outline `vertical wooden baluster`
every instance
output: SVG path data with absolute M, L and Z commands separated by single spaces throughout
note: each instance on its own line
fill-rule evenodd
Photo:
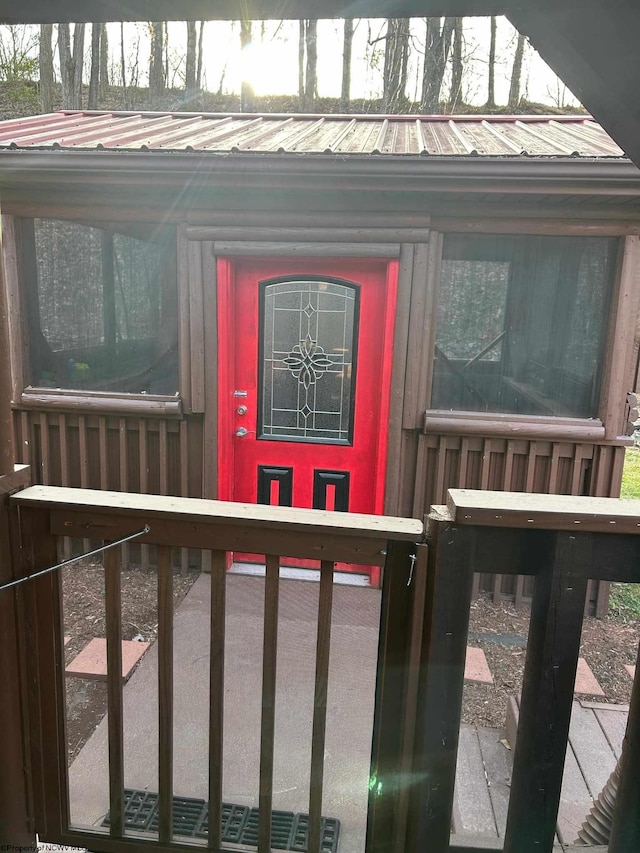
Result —
M 17 459 L 24 464 L 32 464 L 32 437 L 29 414 L 27 411 L 20 412 L 21 436 L 21 443 L 19 448 L 17 448 Z
M 159 799 L 158 803 L 159 825 L 159 839 L 160 843 L 170 841 L 172 836 L 173 760 L 173 578 L 171 562 L 171 549 L 167 546 L 158 546 L 158 686 L 159 708 Z
M 140 491 L 143 495 L 148 493 L 148 477 L 149 469 L 147 432 L 147 421 L 141 417 L 138 422 L 139 452 L 140 478 Z M 149 546 L 145 544 L 141 544 L 141 565 L 144 570 L 148 570 L 149 566 Z
M 60 468 L 60 485 L 66 488 L 69 484 L 69 468 L 68 455 L 67 432 L 66 415 L 62 412 L 58 418 L 58 424 L 59 432 L 58 436 L 59 444 Z M 62 553 L 64 559 L 69 559 L 72 554 L 71 539 L 68 537 L 62 537 Z
M 79 448 L 80 460 L 80 486 L 84 489 L 88 488 L 88 456 L 87 441 L 86 420 L 85 416 L 81 415 L 78 418 Z M 84 551 L 90 550 L 90 543 L 88 539 L 82 539 L 82 547 Z
M 558 442 L 552 442 L 552 449 L 550 466 L 548 490 L 546 491 L 550 494 L 557 494 L 559 491 L 558 484 L 560 457 L 560 446 Z
M 273 771 L 276 679 L 277 639 L 279 592 L 279 558 L 267 555 L 266 560 L 266 570 L 264 604 L 264 633 L 263 656 L 262 702 L 259 789 L 259 820 L 258 853 L 271 853 L 271 827 Z
M 179 434 L 180 462 L 180 494 L 184 497 L 189 497 L 188 472 L 188 433 L 186 421 L 180 421 Z M 188 548 L 181 548 L 181 572 L 182 576 L 186 576 L 188 571 Z
M 446 436 L 440 436 L 438 443 L 436 481 L 436 485 L 435 489 L 436 499 L 437 503 L 446 503 L 447 496 L 445 489 L 445 467 L 448 443 Z M 422 512 L 427 512 L 428 508 L 424 508 Z
M 322 561 L 321 568 L 317 636 L 313 726 L 312 731 L 311 775 L 310 784 L 308 843 L 308 853 L 321 853 L 321 820 L 323 785 L 326 718 L 330 648 L 334 562 Z
M 211 568 L 211 615 L 210 638 L 210 705 L 209 728 L 209 815 L 208 844 L 210 849 L 218 851 L 220 844 L 222 801 L 223 731 L 225 619 L 226 601 L 226 551 L 216 551 L 212 553 Z
M 513 441 L 509 440 L 506 443 L 506 452 L 503 473 L 503 480 L 502 487 L 504 491 L 512 491 L 513 466 L 514 458 L 514 445 Z
M 100 481 L 100 487 L 103 491 L 108 489 L 108 462 L 107 439 L 107 424 L 105 416 L 100 416 L 98 425 L 99 429 L 99 459 Z
M 163 420 L 159 424 L 159 468 L 160 490 L 161 495 L 168 495 L 168 443 L 167 422 Z
M 123 721 L 122 678 L 121 590 L 121 571 L 119 550 L 114 548 L 104 552 L 107 659 L 108 740 L 109 749 L 110 834 L 115 837 L 122 837 L 124 830 L 123 810 L 124 788 Z
M 418 435 L 418 442 L 416 464 L 416 474 L 413 499 L 413 510 L 415 517 L 421 517 L 425 511 L 427 480 L 427 467 L 428 446 L 426 437 L 423 435 Z
M 50 452 L 49 429 L 49 425 L 48 418 L 46 413 L 41 413 L 39 417 L 40 423 L 41 461 L 42 459 L 42 481 L 44 485 L 50 484 L 51 480 Z
M 468 464 L 469 442 L 469 438 L 463 437 L 461 441 L 459 463 L 458 488 L 465 488 L 466 486 L 468 475 Z
M 128 459 L 127 436 L 127 423 L 125 418 L 119 418 L 119 490 L 123 492 L 128 490 Z M 123 565 L 128 567 L 129 563 L 129 546 L 128 543 L 122 546 L 122 559 Z
M 535 441 L 530 441 L 527 463 L 526 475 L 525 492 L 533 492 L 534 488 L 535 472 L 536 466 L 537 444 Z

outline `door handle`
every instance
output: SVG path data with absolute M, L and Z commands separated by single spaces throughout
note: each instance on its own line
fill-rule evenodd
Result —
M 235 435 L 238 437 L 244 437 L 248 434 L 248 430 L 244 427 L 240 427 L 235 431 Z

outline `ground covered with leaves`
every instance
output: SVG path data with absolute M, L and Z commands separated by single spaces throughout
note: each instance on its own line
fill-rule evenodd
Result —
M 465 683 L 463 706 L 463 723 L 499 728 L 504 725 L 508 697 L 520 693 L 524 668 L 529 621 L 529 608 L 525 606 L 517 608 L 506 603 L 494 604 L 484 597 L 472 603 L 468 644 L 483 648 L 494 680 L 492 685 Z M 632 681 L 624 665 L 636 663 L 639 636 L 637 616 L 613 606 L 604 620 L 588 616 L 584 621 L 580 654 L 587 662 L 606 696 L 583 697 L 599 701 L 626 705 L 630 698 Z
M 67 665 L 93 638 L 105 638 L 104 571 L 102 565 L 84 561 L 68 566 L 63 573 L 64 636 L 69 638 L 65 647 L 65 657 Z M 157 638 L 157 575 L 154 568 L 146 569 L 134 566 L 122 571 L 122 636 L 124 640 L 138 640 L 151 643 Z M 107 709 L 106 682 L 67 676 L 66 681 L 67 711 L 67 738 L 69 761 L 73 760 L 102 719 Z M 197 577 L 196 571 L 174 576 L 174 611 L 183 599 Z

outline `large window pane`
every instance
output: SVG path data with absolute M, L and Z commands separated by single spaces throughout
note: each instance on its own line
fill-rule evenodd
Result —
M 521 414 L 596 417 L 599 397 L 602 359 L 616 242 L 609 238 L 475 236 L 447 235 L 444 245 L 437 324 L 432 405 L 436 409 L 503 412 Z
M 32 246 L 31 263 L 26 263 L 31 384 L 38 387 L 173 395 L 177 390 L 177 313 L 175 239 L 175 229 L 131 224 L 99 227 L 59 220 L 37 219 L 24 225 L 26 247 Z

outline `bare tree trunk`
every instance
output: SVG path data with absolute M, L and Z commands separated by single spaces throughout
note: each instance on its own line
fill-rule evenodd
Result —
M 196 71 L 197 25 L 195 21 L 186 21 L 187 33 L 186 57 L 185 68 L 185 100 L 188 101 L 194 97 L 196 90 Z
M 40 28 L 39 63 L 39 81 L 41 110 L 45 113 L 53 112 L 53 88 L 54 80 L 52 39 L 53 24 L 42 24 Z
M 168 38 L 168 22 L 164 21 L 162 25 L 163 39 L 164 76 L 164 85 L 163 92 L 170 84 L 169 61 Z
M 85 24 L 75 24 L 72 50 L 69 24 L 58 24 L 58 41 L 62 88 L 62 107 L 69 109 L 80 109 L 82 105 L 82 73 Z
M 121 81 L 123 93 L 123 105 L 125 110 L 129 108 L 128 100 L 128 96 L 126 76 L 125 40 L 124 39 L 124 24 L 122 21 L 120 27 L 121 31 L 120 36 L 121 55 L 120 59 L 121 73 Z
M 342 70 L 341 101 L 341 111 L 348 112 L 350 108 L 351 70 L 352 60 L 352 50 L 353 32 L 354 28 L 352 19 L 344 19 L 343 59 Z
M 385 112 L 400 112 L 404 108 L 409 44 L 409 23 L 407 19 L 397 18 L 387 19 L 387 32 L 385 46 L 383 80 L 383 108 Z
M 85 24 L 80 24 L 76 23 L 74 29 L 73 52 L 73 79 L 74 101 L 78 109 L 82 109 L 82 87 L 84 54 L 84 46 Z
M 452 71 L 450 96 L 449 100 L 452 108 L 457 104 L 462 103 L 462 88 L 463 66 L 462 50 L 463 34 L 463 21 L 462 17 L 455 17 L 454 22 L 452 60 Z
M 299 108 L 301 112 L 305 109 L 305 52 L 306 30 L 306 21 L 300 18 L 299 25 L 298 65 L 298 86 Z
M 149 24 L 151 44 L 149 66 L 149 102 L 151 107 L 163 94 L 165 89 L 164 56 L 164 27 L 162 22 L 153 22 Z
M 508 108 L 513 110 L 519 106 L 520 98 L 521 78 L 525 44 L 525 36 L 519 33 L 512 68 L 508 100 Z
M 100 58 L 99 81 L 99 102 L 104 103 L 107 93 L 107 89 L 109 85 L 109 66 L 108 37 L 106 23 L 100 24 Z
M 307 19 L 305 33 L 306 55 L 305 94 L 305 99 L 306 109 L 314 110 L 317 98 L 317 20 Z
M 241 112 L 249 112 L 253 111 L 255 107 L 254 102 L 254 93 L 250 81 L 243 79 L 241 82 Z M 240 37 L 241 50 L 245 50 L 252 42 L 252 22 L 248 20 L 241 20 Z
M 439 18 L 426 18 L 426 33 L 425 54 L 422 87 L 421 112 L 429 114 L 436 114 L 440 112 L 440 92 L 451 45 L 455 19 L 451 17 Z
M 496 49 L 496 41 L 497 23 L 495 15 L 490 17 L 490 42 L 488 68 L 488 91 L 486 105 L 487 109 L 495 109 L 495 71 Z
M 203 34 L 205 23 L 204 19 L 200 23 L 198 38 L 196 75 L 196 89 L 200 92 L 202 88 L 203 53 Z
M 72 84 L 72 61 L 70 45 L 70 29 L 68 23 L 62 23 L 58 25 L 58 44 L 60 68 L 62 95 L 62 104 L 63 108 L 70 108 Z
M 91 32 L 91 59 L 90 76 L 88 96 L 88 110 L 96 110 L 98 106 L 99 86 L 100 58 L 100 46 L 101 24 L 93 22 Z

